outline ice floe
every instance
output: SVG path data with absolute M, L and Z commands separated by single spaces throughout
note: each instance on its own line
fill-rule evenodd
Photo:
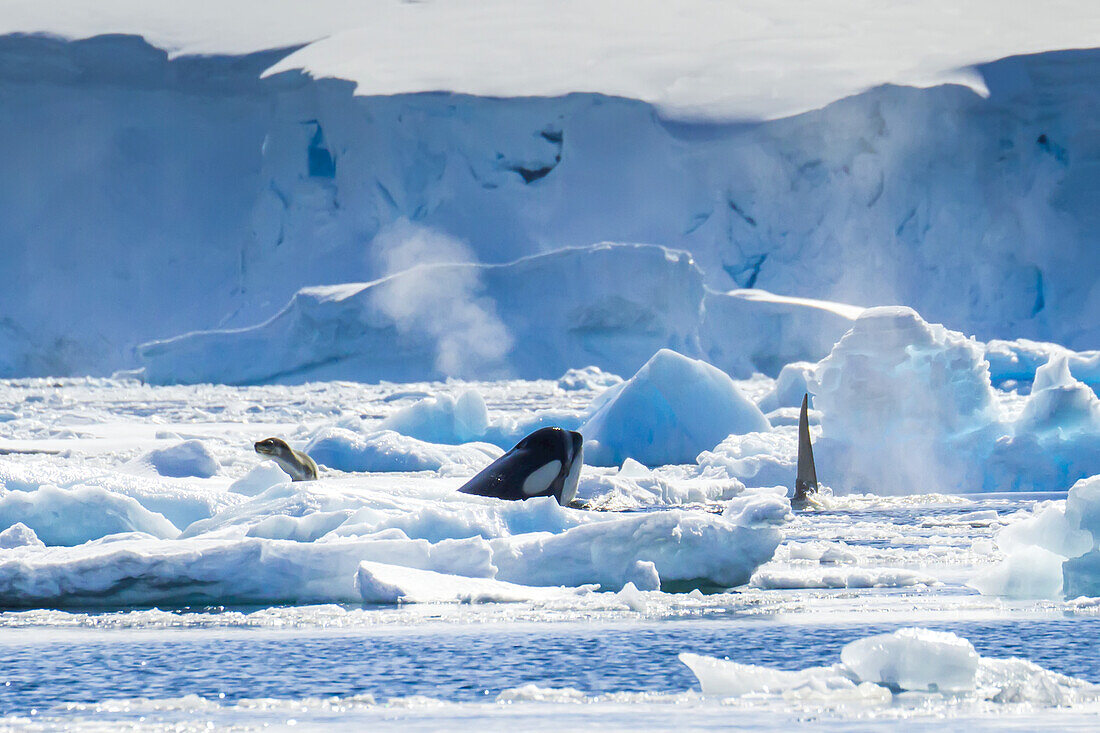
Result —
M 582 586 L 593 583 L 617 592 L 628 581 L 645 588 L 742 585 L 775 552 L 789 508 L 784 499 L 748 496 L 734 501 L 738 509 L 726 515 L 677 511 L 627 516 L 565 509 L 551 498 L 512 503 L 457 494 L 453 482 L 438 479 L 423 486 L 409 479 L 390 490 L 357 488 L 347 481 L 279 482 L 253 497 L 240 496 L 237 504 L 189 526 L 176 541 L 177 530 L 167 520 L 146 510 L 132 499 L 95 488 L 64 490 L 45 486 L 33 492 L 8 492 L 0 501 L 12 519 L 30 525 L 45 543 L 78 546 L 42 548 L 30 556 L 0 561 L 0 594 L 9 606 L 110 606 L 228 602 L 249 603 L 353 601 L 362 597 L 354 585 L 362 561 L 447 573 L 458 588 L 462 577 L 480 577 L 533 586 Z M 53 512 L 28 508 L 28 498 Z
M 564 587 L 554 588 L 526 586 L 492 579 L 461 577 L 430 571 L 364 561 L 360 564 L 356 576 L 356 583 L 364 604 L 422 603 L 504 603 L 526 601 L 545 601 L 592 592 L 597 586 Z

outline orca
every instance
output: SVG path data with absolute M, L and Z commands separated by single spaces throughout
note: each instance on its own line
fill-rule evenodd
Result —
M 576 495 L 583 458 L 583 439 L 580 433 L 556 427 L 546 427 L 535 431 L 524 438 L 514 447 L 460 487 L 458 492 L 507 500 L 524 500 L 538 496 L 553 496 L 563 506 L 570 504 Z
M 806 506 L 810 501 L 810 495 L 818 492 L 818 485 L 809 430 L 808 417 L 808 394 L 805 394 L 802 404 L 799 421 L 798 435 L 797 471 L 792 506 L 799 508 Z

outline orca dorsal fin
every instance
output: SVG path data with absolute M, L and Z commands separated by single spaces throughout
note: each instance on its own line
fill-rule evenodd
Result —
M 804 500 L 808 494 L 816 493 L 818 486 L 808 423 L 808 394 L 805 394 L 802 404 L 799 421 L 798 436 L 797 470 L 794 499 L 800 501 Z

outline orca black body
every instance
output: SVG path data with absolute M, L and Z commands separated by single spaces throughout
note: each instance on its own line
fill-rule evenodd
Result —
M 808 393 L 803 400 L 799 419 L 798 436 L 797 470 L 794 495 L 792 499 L 792 506 L 798 507 L 805 506 L 808 502 L 809 495 L 814 494 L 818 491 L 818 486 L 808 423 Z
M 582 437 L 579 433 L 556 427 L 541 428 L 527 436 L 514 447 L 471 479 L 458 490 L 463 493 L 509 500 L 523 500 L 538 496 L 554 496 L 560 505 L 568 505 L 575 497 L 583 460 Z

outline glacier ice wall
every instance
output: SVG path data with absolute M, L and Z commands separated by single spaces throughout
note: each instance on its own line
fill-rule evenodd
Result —
M 386 274 L 377 238 L 405 220 L 465 243 L 471 257 L 485 264 L 598 241 L 647 242 L 689 251 L 715 292 L 740 287 L 867 305 L 900 303 L 914 307 L 928 319 L 974 335 L 1055 341 L 1077 349 L 1098 345 L 1100 248 L 1094 246 L 1100 208 L 1100 51 L 1066 51 L 1011 58 L 977 67 L 991 96 L 950 85 L 923 89 L 883 86 L 799 116 L 762 123 L 689 123 L 665 118 L 646 103 L 594 94 L 500 99 L 438 93 L 355 98 L 352 83 L 288 73 L 259 77 L 290 49 L 233 56 L 174 57 L 133 36 L 102 36 L 73 42 L 37 36 L 0 36 L 0 155 L 9 174 L 0 178 L 0 314 L 0 375 L 103 373 L 135 365 L 134 346 L 191 331 L 252 325 L 272 316 L 302 287 L 371 280 Z M 770 368 L 795 358 L 819 358 L 823 353 L 783 354 Z

